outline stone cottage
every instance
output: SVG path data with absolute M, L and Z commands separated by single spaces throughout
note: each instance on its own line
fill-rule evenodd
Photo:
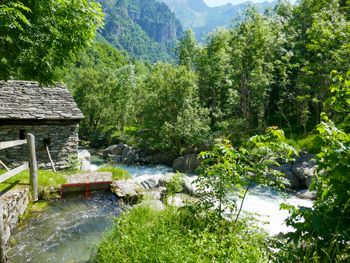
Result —
M 51 168 L 51 164 L 48 156 L 47 149 L 49 149 L 52 159 L 57 169 L 62 169 L 67 167 L 69 160 L 77 157 L 78 149 L 78 134 L 79 122 L 83 119 L 83 115 L 67 88 L 63 86 L 40 86 L 37 82 L 21 81 L 0 81 L 0 141 L 7 141 L 25 139 L 25 134 L 29 132 L 35 136 L 38 165 L 41 168 Z M 0 160 L 7 165 L 11 166 L 20 164 L 27 159 L 27 145 L 23 145 L 0 151 Z

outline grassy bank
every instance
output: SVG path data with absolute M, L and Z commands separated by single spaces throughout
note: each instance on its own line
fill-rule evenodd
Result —
M 38 173 L 38 182 L 39 186 L 45 187 L 50 186 L 58 186 L 66 182 L 67 173 L 63 172 L 54 172 L 50 170 L 39 170 Z M 30 171 L 26 170 L 0 184 L 0 192 L 4 192 L 10 190 L 15 187 L 23 185 L 29 185 L 29 172 Z M 0 170 L 0 175 L 6 172 L 6 170 Z
M 103 239 L 99 246 L 95 262 L 191 262 L 268 262 L 269 256 L 267 241 L 268 239 L 266 234 L 254 227 L 247 225 L 249 221 L 243 221 L 235 225 L 227 222 L 216 223 L 196 216 L 194 212 L 188 208 L 177 209 L 173 208 L 168 208 L 163 211 L 154 211 L 144 207 L 138 207 L 124 213 L 120 218 L 118 218 L 113 230 Z

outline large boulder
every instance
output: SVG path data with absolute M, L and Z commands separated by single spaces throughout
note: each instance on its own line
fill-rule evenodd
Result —
M 174 171 L 177 171 L 183 173 L 194 173 L 195 169 L 198 168 L 202 160 L 203 159 L 199 158 L 196 154 L 189 154 L 181 157 L 179 157 L 173 161 L 173 167 Z
M 194 196 L 198 195 L 198 186 L 195 182 L 198 178 L 198 176 L 184 176 L 183 179 L 183 184 L 184 192 L 192 196 Z
M 124 148 L 121 155 L 123 164 L 124 163 L 129 164 L 137 163 L 139 159 L 138 151 L 139 150 L 132 147 L 128 146 Z
M 315 191 L 311 191 L 307 189 L 305 189 L 298 191 L 296 194 L 296 196 L 302 199 L 304 199 L 315 200 L 317 196 L 316 192 Z
M 104 150 L 103 151 L 103 156 L 104 158 L 108 158 L 110 156 L 122 155 L 123 150 L 128 146 L 124 144 L 119 143 L 121 144 L 112 145 L 107 148 Z
M 292 172 L 296 175 L 297 175 L 300 180 L 301 186 L 304 187 L 308 187 L 311 183 L 312 179 L 314 176 L 316 172 L 317 167 L 315 157 L 315 155 L 311 154 L 304 153 L 297 159 L 292 167 Z
M 274 169 L 283 173 L 284 174 L 285 174 L 286 181 L 285 186 L 288 188 L 292 189 L 296 189 L 301 187 L 300 179 L 297 175 L 292 172 L 292 165 L 288 164 L 284 164 L 275 168 Z
M 144 189 L 146 189 L 146 190 L 155 188 L 159 187 L 159 181 L 161 177 L 162 176 L 150 175 L 144 175 L 135 178 L 134 181 Z
M 89 151 L 87 150 L 79 150 L 78 153 L 78 159 L 80 160 L 84 160 L 82 159 L 89 161 L 91 159 L 91 155 Z
M 140 199 L 141 201 L 142 193 L 143 189 L 137 184 L 132 180 L 119 180 L 117 181 L 113 181 L 111 185 L 111 190 L 117 197 L 122 199 L 124 201 L 129 204 L 136 204 Z

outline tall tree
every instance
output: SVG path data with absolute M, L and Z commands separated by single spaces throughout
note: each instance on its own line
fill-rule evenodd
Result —
M 79 0 L 74 1 L 66 0 L 60 0 L 34 1 L 26 0 L 14 1 L 6 0 L 1 2 L 0 15 L 0 27 L 1 31 L 0 44 L 0 69 L 0 78 L 5 79 L 16 78 L 36 80 L 47 83 L 57 79 L 55 72 L 56 69 L 64 66 L 67 61 L 71 60 L 76 53 L 84 48 L 93 40 L 97 28 L 101 26 L 103 17 L 102 12 L 99 5 L 93 1 Z

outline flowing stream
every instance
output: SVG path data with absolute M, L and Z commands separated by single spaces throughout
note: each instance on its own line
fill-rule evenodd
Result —
M 12 246 L 9 251 L 10 262 L 30 262 L 43 263 L 48 262 L 52 263 L 75 262 L 88 262 L 96 251 L 96 247 L 105 232 L 112 227 L 115 218 L 120 212 L 120 208 L 114 195 L 109 192 L 96 192 L 89 198 L 85 198 L 81 196 L 76 196 L 68 197 L 62 200 L 50 201 L 46 207 L 42 211 L 34 213 L 29 220 L 27 220 L 23 226 L 18 227 L 11 239 Z M 272 234 L 277 234 L 280 232 L 285 232 L 289 230 L 284 223 L 284 219 L 288 216 L 288 212 L 279 210 L 279 206 L 283 201 L 294 205 L 311 206 L 313 201 L 304 200 L 291 196 L 283 196 L 277 192 L 269 189 L 264 189 L 256 187 L 251 190 L 247 196 L 243 208 L 247 212 L 260 214 L 260 220 L 267 223 L 261 225 Z M 143 175 L 164 175 L 173 171 L 170 168 L 162 166 L 127 166 L 119 166 L 129 171 L 131 175 L 135 177 Z

